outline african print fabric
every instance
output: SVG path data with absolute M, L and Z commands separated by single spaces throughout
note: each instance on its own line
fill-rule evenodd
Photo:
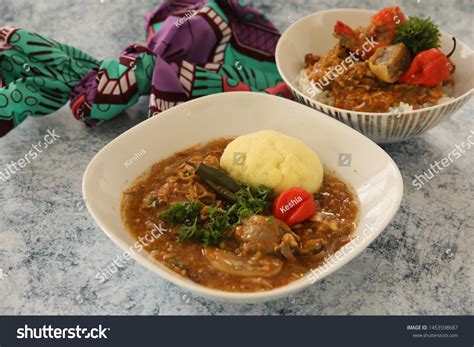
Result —
M 49 37 L 25 29 L 13 27 L 0 27 L 0 136 L 5 134 L 29 116 L 42 116 L 53 112 L 69 102 L 73 115 L 91 126 L 113 118 L 136 103 L 141 95 L 149 95 L 149 116 L 153 116 L 180 103 L 202 96 L 221 92 L 240 91 L 264 92 L 292 98 L 275 67 L 274 51 L 280 34 L 265 16 L 248 6 L 234 0 L 220 0 L 206 1 L 186 0 L 182 1 L 167 1 L 145 16 L 146 45 L 135 44 L 128 46 L 118 58 L 100 61 L 76 48 L 56 41 Z

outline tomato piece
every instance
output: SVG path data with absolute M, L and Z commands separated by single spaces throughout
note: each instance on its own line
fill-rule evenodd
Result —
M 308 219 L 316 213 L 316 205 L 312 194 L 300 188 L 291 188 L 281 193 L 275 200 L 273 206 L 273 213 L 276 218 L 285 222 L 289 226 L 290 226 Z
M 398 6 L 394 7 L 388 7 L 381 10 L 371 17 L 371 24 L 369 27 L 369 36 L 375 36 L 375 41 L 379 44 L 375 47 L 382 47 L 387 46 L 392 44 L 395 38 L 398 24 L 407 22 L 406 17 Z
M 334 27 L 334 33 L 341 35 L 353 37 L 355 40 L 357 37 L 357 36 L 353 29 L 351 27 L 340 21 L 337 21 Z
M 384 27 L 387 29 L 396 30 L 397 24 L 401 23 L 405 23 L 407 20 L 405 14 L 401 10 L 399 6 L 394 7 L 388 7 L 381 10 L 371 17 L 371 23 L 377 27 Z
M 316 204 L 315 204 L 313 199 L 304 202 L 300 207 L 296 209 L 294 213 L 289 216 L 286 220 L 287 225 L 291 226 L 298 223 L 303 221 L 313 216 L 316 212 Z
M 452 73 L 453 67 L 448 58 L 444 54 L 443 52 L 436 48 L 433 48 L 419 53 L 413 60 L 409 68 L 399 77 L 399 82 L 402 83 L 417 85 L 433 86 L 445 80 Z

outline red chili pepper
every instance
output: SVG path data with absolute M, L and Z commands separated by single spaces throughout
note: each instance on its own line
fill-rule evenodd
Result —
M 343 46 L 354 52 L 359 52 L 362 43 L 356 33 L 351 27 L 340 21 L 337 21 L 334 27 L 334 33 L 335 37 L 339 39 L 342 46 Z
M 371 17 L 371 24 L 377 27 L 383 27 L 387 29 L 396 30 L 398 23 L 405 23 L 407 20 L 404 14 L 398 6 L 394 7 L 388 7 L 381 10 Z
M 351 27 L 340 21 L 337 21 L 334 27 L 334 33 L 339 34 L 337 35 L 349 36 L 355 39 L 357 38 L 357 36 L 355 32 Z
M 275 200 L 273 206 L 273 213 L 276 218 L 285 222 L 289 226 L 290 226 L 308 219 L 316 213 L 316 205 L 312 194 L 300 188 L 291 188 L 281 193 Z
M 454 51 L 456 44 L 454 37 L 454 49 L 446 56 L 441 50 L 434 48 L 421 52 L 415 57 L 410 66 L 399 78 L 399 82 L 416 85 L 434 86 L 443 81 L 450 75 L 454 68 L 448 58 Z
M 368 28 L 369 36 L 373 36 L 375 40 L 378 44 L 374 47 L 373 52 L 376 48 L 388 46 L 392 44 L 396 35 L 398 24 L 408 22 L 404 14 L 398 6 L 395 7 L 388 7 L 381 10 L 371 17 L 371 23 Z

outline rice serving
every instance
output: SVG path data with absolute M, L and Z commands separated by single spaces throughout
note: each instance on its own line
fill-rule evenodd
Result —
M 308 77 L 306 68 L 303 68 L 294 81 L 296 88 L 306 96 L 311 99 L 329 106 L 335 107 L 334 98 L 331 94 L 331 90 L 325 90 L 318 87 L 315 82 Z M 401 101 L 393 103 L 386 112 L 398 114 L 409 112 L 418 109 L 442 104 L 453 100 L 453 86 L 447 85 L 443 87 L 443 92 L 440 98 L 435 102 L 429 103 L 425 103 L 420 107 L 415 108 L 412 104 Z
M 430 19 L 420 19 L 416 17 L 406 17 L 398 6 L 383 9 L 371 17 L 369 25 L 352 28 L 339 20 L 334 23 L 333 35 L 337 40 L 334 46 L 322 55 L 307 53 L 304 58 L 305 66 L 296 77 L 295 83 L 298 90 L 311 99 L 336 108 L 359 112 L 382 113 L 398 113 L 412 111 L 448 102 L 453 94 L 455 65 L 449 59 L 456 46 L 454 41 L 453 51 L 446 55 L 439 48 L 439 39 L 436 35 L 437 27 Z

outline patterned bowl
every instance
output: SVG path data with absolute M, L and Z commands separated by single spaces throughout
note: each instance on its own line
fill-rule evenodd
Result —
M 295 82 L 297 77 L 304 66 L 304 56 L 309 53 L 325 54 L 335 43 L 332 32 L 335 22 L 340 20 L 353 27 L 366 26 L 375 11 L 354 9 L 338 9 L 318 12 L 304 17 L 294 23 L 284 32 L 279 41 L 276 50 L 276 61 L 279 72 L 297 101 L 322 112 L 350 126 L 378 143 L 390 143 L 402 141 L 420 134 L 432 128 L 453 114 L 467 102 L 472 95 L 474 86 L 473 77 L 474 53 L 467 45 L 458 40 L 456 51 L 450 58 L 456 66 L 455 75 L 455 88 L 453 99 L 445 103 L 413 111 L 385 113 L 375 113 L 351 111 L 326 105 L 307 96 L 297 89 Z M 445 52 L 452 50 L 452 36 L 441 31 L 441 49 Z

